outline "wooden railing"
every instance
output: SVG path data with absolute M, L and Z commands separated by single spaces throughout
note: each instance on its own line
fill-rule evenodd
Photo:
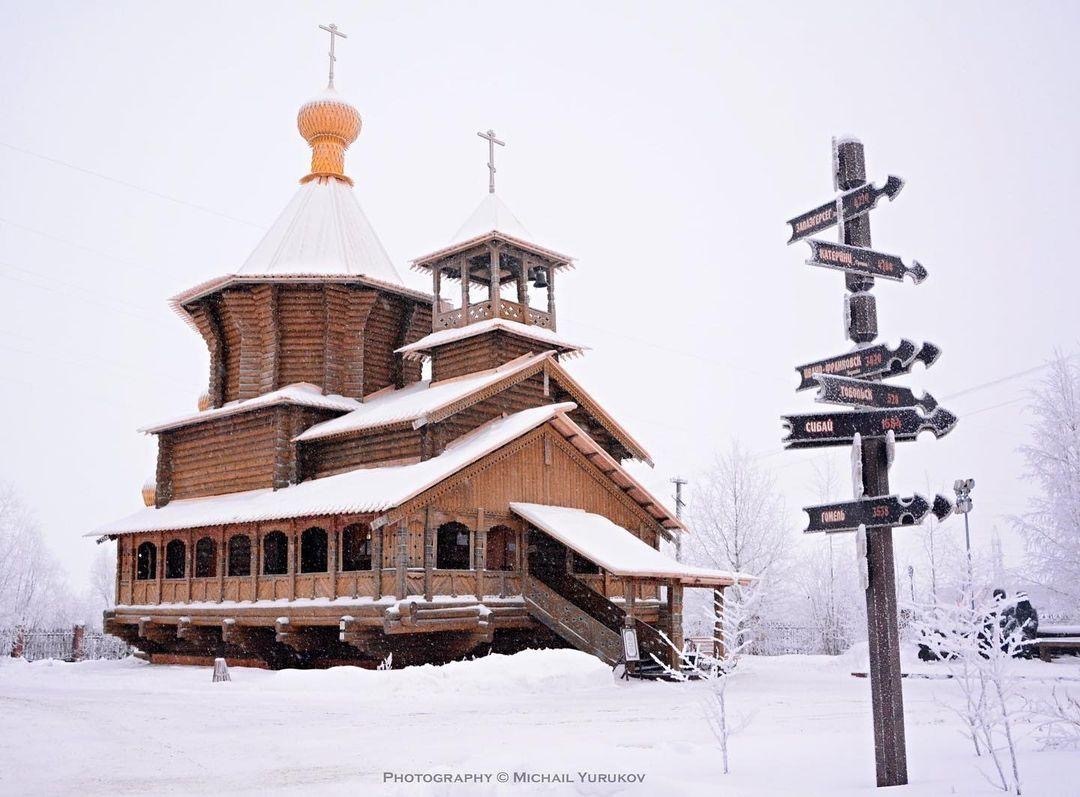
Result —
M 497 314 L 493 300 L 487 300 L 468 305 L 467 312 L 460 308 L 435 315 L 434 331 L 464 326 L 468 324 L 497 317 L 547 329 L 553 329 L 553 320 L 550 314 L 516 302 L 500 299 Z

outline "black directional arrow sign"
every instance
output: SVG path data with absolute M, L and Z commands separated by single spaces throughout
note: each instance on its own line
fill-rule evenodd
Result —
M 910 388 L 893 386 L 880 382 L 874 382 L 835 375 L 817 374 L 815 378 L 820 388 L 815 400 L 819 402 L 853 406 L 862 408 L 879 409 L 910 407 L 919 407 L 926 413 L 932 412 L 937 406 L 937 401 L 928 393 L 924 393 L 922 398 L 916 398 Z
M 903 186 L 903 179 L 890 175 L 884 186 L 879 188 L 868 183 L 842 194 L 838 198 L 787 221 L 792 229 L 792 235 L 788 242 L 790 244 L 836 225 L 838 203 L 842 208 L 845 221 L 861 216 L 875 207 L 882 195 L 887 196 L 891 200 L 897 195 Z
M 797 391 L 818 386 L 814 376 L 820 373 L 854 377 L 869 377 L 894 372 L 909 366 L 917 357 L 919 350 L 914 343 L 904 338 L 894 350 L 883 344 L 878 344 L 819 361 L 797 366 L 801 381 Z
M 804 533 L 852 531 L 862 525 L 868 528 L 918 524 L 931 512 L 931 504 L 922 496 L 917 494 L 907 499 L 894 495 L 866 498 L 855 501 L 804 507 L 810 518 L 810 523 Z
M 954 512 L 954 503 L 944 496 L 940 494 L 936 494 L 933 503 L 931 511 L 939 521 L 943 521 Z
M 917 261 L 912 261 L 911 267 L 907 266 L 899 256 L 878 252 L 864 248 L 814 239 L 810 239 L 806 242 L 811 246 L 812 252 L 806 264 L 862 275 L 900 281 L 907 275 L 917 284 L 922 282 L 928 275 L 926 269 Z
M 913 441 L 922 430 L 931 431 L 938 439 L 951 431 L 958 419 L 950 412 L 938 406 L 930 415 L 924 415 L 916 409 L 911 407 L 894 410 L 860 410 L 844 412 L 786 415 L 783 420 L 790 434 L 782 441 L 788 449 L 843 445 L 850 444 L 857 433 L 864 437 L 885 437 L 891 430 L 897 441 Z
M 915 357 L 905 364 L 890 369 L 884 376 L 890 377 L 909 373 L 916 362 L 922 362 L 927 369 L 934 364 L 941 354 L 941 349 L 934 344 L 929 342 L 924 342 Z

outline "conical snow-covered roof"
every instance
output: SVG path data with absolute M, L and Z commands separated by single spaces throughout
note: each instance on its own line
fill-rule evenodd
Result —
M 360 206 L 351 186 L 342 180 L 322 177 L 304 183 L 236 274 L 244 277 L 302 275 L 364 276 L 384 283 L 403 285 L 402 281 L 390 258 Z
M 496 193 L 489 193 L 451 239 L 450 245 L 461 243 L 494 232 L 499 232 L 525 242 L 531 242 L 531 235 L 520 221 L 499 197 Z

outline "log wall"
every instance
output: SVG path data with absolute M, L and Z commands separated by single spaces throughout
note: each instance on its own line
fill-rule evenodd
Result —
M 541 342 L 500 331 L 491 331 L 441 345 L 432 350 L 432 379 L 437 381 L 493 368 L 525 354 L 542 352 L 551 349 L 550 345 Z

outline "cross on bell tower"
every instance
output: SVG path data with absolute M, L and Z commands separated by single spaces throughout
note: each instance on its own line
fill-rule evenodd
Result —
M 495 175 L 496 171 L 495 164 L 495 145 L 505 146 L 505 142 L 497 139 L 494 131 L 490 129 L 486 133 L 478 132 L 478 136 L 488 141 L 489 145 L 489 159 L 487 164 L 489 172 L 489 194 L 495 194 Z

